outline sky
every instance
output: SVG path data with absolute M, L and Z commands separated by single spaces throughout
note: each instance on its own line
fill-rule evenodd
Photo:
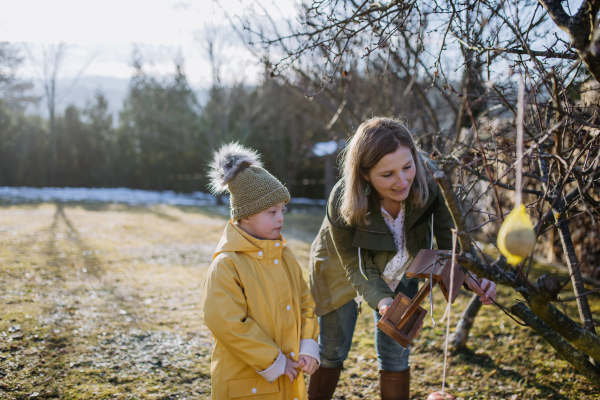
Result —
M 0 0 L 0 40 L 23 44 L 26 62 L 21 71 L 22 77 L 40 81 L 43 49 L 64 42 L 67 47 L 59 75 L 63 87 L 77 86 L 77 82 L 86 87 L 93 87 L 97 81 L 99 88 L 119 86 L 115 82 L 127 82 L 132 74 L 133 51 L 135 47 L 146 63 L 143 68 L 149 73 L 157 75 L 172 73 L 174 69 L 174 59 L 180 54 L 184 59 L 184 67 L 191 86 L 200 90 L 210 87 L 212 80 L 212 74 L 202 42 L 197 40 L 198 34 L 209 28 L 221 32 L 218 42 L 219 57 L 223 60 L 222 80 L 227 83 L 243 81 L 253 83 L 263 69 L 256 59 L 246 50 L 230 27 L 229 17 L 243 16 L 248 10 L 246 1 L 243 7 L 240 0 L 199 0 L 193 1 L 159 0 L 112 0 L 96 1 L 74 0 Z M 290 1 L 277 0 L 277 8 L 283 17 L 290 17 L 295 10 Z

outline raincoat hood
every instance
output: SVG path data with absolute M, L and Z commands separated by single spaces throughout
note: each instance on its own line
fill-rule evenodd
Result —
M 229 221 L 224 233 L 219 242 L 213 256 L 213 260 L 217 258 L 221 253 L 228 252 L 237 252 L 247 254 L 253 258 L 261 260 L 265 258 L 265 254 L 270 250 L 279 249 L 279 259 L 283 250 L 287 245 L 286 241 L 280 234 L 277 240 L 259 239 L 254 237 L 244 231 L 232 221 Z M 261 252 L 264 254 L 259 254 Z

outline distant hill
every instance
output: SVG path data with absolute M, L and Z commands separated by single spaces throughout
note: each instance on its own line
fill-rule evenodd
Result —
M 113 114 L 113 119 L 115 126 L 118 122 L 118 115 L 128 90 L 129 78 L 122 78 L 106 76 L 82 76 L 73 85 L 73 79 L 59 79 L 58 84 L 58 93 L 57 110 L 60 114 L 70 105 L 72 104 L 79 108 L 83 108 L 94 99 L 94 95 L 97 91 L 101 91 L 108 100 L 109 108 Z M 30 108 L 29 112 L 47 117 L 48 113 L 42 98 L 38 105 Z M 205 104 L 208 98 L 208 89 L 192 87 L 196 94 L 200 104 Z M 40 82 L 34 82 L 34 93 L 38 96 L 43 97 L 43 89 Z

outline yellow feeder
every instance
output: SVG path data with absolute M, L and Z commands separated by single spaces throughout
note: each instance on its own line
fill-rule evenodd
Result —
M 519 80 L 517 120 L 517 136 L 516 140 L 517 150 L 516 170 L 515 201 L 515 208 L 511 211 L 503 222 L 498 233 L 497 245 L 499 249 L 511 265 L 518 265 L 526 257 L 531 254 L 535 246 L 536 236 L 532 223 L 526 212 L 526 208 L 522 203 L 522 195 L 521 191 L 522 185 L 523 134 L 524 102 L 524 83 L 522 77 Z
M 521 204 L 510 212 L 502 224 L 498 233 L 497 245 L 499 249 L 511 265 L 517 265 L 534 250 L 536 238 L 532 223 L 528 216 L 524 205 Z

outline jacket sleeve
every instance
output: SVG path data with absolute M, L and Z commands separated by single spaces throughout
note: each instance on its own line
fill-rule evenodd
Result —
M 359 265 L 358 247 L 352 246 L 355 230 L 341 226 L 341 222 L 337 221 L 338 217 L 333 204 L 337 204 L 337 200 L 331 200 L 328 206 L 327 214 L 331 228 L 330 233 L 337 253 L 340 260 L 346 271 L 346 275 L 353 286 L 356 290 L 365 300 L 373 310 L 377 310 L 379 302 L 386 297 L 395 297 L 394 293 L 385 282 L 381 276 L 380 272 L 372 260 L 371 252 L 367 250 L 362 250 L 361 258 L 362 268 L 368 279 L 365 279 L 360 270 Z
M 315 303 L 309 288 L 301 274 L 301 269 L 299 276 L 301 291 L 301 333 L 300 340 L 309 339 L 317 340 L 319 335 L 319 326 L 317 318 L 314 312 L 315 307 Z
M 451 229 L 455 227 L 454 222 L 445 202 L 442 192 L 438 187 L 437 193 L 439 205 L 434 212 L 434 222 L 433 226 L 434 234 L 439 250 L 452 250 L 452 234 Z
M 299 354 L 309 355 L 316 359 L 320 363 L 319 347 L 317 342 L 320 330 L 320 329 L 316 315 L 314 314 L 315 304 L 308 286 L 302 276 L 301 271 L 299 267 L 299 276 L 301 291 L 301 330 Z
M 268 336 L 249 315 L 240 277 L 232 259 L 223 254 L 215 259 L 209 270 L 204 284 L 203 297 L 204 322 L 211 331 L 216 339 L 220 342 L 234 355 L 248 364 L 258 372 L 266 370 L 273 365 L 278 365 L 277 361 L 280 356 L 280 350 L 273 340 Z

